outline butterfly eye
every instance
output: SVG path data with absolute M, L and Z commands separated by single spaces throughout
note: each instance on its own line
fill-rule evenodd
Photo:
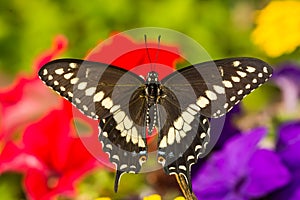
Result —
M 158 159 L 158 163 L 162 164 L 164 166 L 166 161 L 165 158 L 164 158 L 161 156 L 159 156 Z
M 141 156 L 139 160 L 140 165 L 141 165 L 146 162 L 147 158 L 146 156 Z

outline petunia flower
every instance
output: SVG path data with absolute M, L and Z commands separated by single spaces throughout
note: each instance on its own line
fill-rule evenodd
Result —
M 150 67 L 151 67 L 150 63 L 154 63 L 155 70 L 159 73 L 159 78 L 161 79 L 172 72 L 173 72 L 175 67 L 178 62 L 183 61 L 183 59 L 180 55 L 180 51 L 178 47 L 174 46 L 168 46 L 161 43 L 158 49 L 157 42 L 147 42 L 147 49 L 144 42 L 135 41 L 128 36 L 121 34 L 117 34 L 110 38 L 109 41 L 101 45 L 101 47 L 97 47 L 85 58 L 88 60 L 111 64 L 127 70 L 133 70 L 133 72 L 146 78 L 147 73 L 151 70 Z
M 277 147 L 277 153 L 289 170 L 291 174 L 291 180 L 288 185 L 277 191 L 273 193 L 270 197 L 275 200 L 283 200 L 281 199 L 290 200 L 295 200 L 300 199 L 300 153 L 299 155 L 300 149 L 300 121 L 293 121 L 282 124 L 279 128 L 278 133 L 278 139 L 276 149 Z
M 276 57 L 280 56 L 284 54 L 293 52 L 300 44 L 300 34 L 299 36 L 300 28 L 300 2 L 293 0 L 289 0 L 285 1 L 272 1 L 264 8 L 258 12 L 256 19 L 257 26 L 253 32 L 252 36 L 253 42 L 266 52 L 266 54 L 272 57 Z
M 227 113 L 225 117 L 224 126 L 216 144 L 214 148 L 216 151 L 216 149 L 220 149 L 226 142 L 226 141 L 232 137 L 237 135 L 240 134 L 240 130 L 238 128 L 235 123 L 235 118 L 241 113 L 241 109 L 239 105 L 235 105 L 232 110 Z M 219 120 L 223 120 L 221 119 L 216 119 Z
M 29 199 L 47 200 L 54 199 L 57 195 L 71 196 L 75 195 L 74 185 L 82 176 L 99 166 L 96 160 L 87 150 L 80 140 L 76 135 L 75 130 L 72 124 L 73 115 L 71 105 L 65 103 L 62 109 L 53 110 L 47 115 L 35 123 L 28 126 L 25 130 L 23 137 L 23 141 L 21 145 L 10 146 L 11 144 L 6 146 L 0 156 L 0 172 L 7 171 L 25 172 L 24 185 L 26 191 Z
M 50 49 L 40 55 L 35 61 L 33 67 L 33 71 L 31 75 L 24 76 L 23 74 L 19 74 L 16 79 L 12 85 L 4 88 L 0 88 L 0 119 L 0 141 L 4 139 L 9 140 L 15 132 L 22 132 L 24 128 L 37 119 L 48 112 L 51 109 L 60 107 L 62 101 L 52 92 L 46 89 L 44 85 L 37 76 L 37 72 L 40 67 L 51 60 L 59 55 L 66 49 L 67 45 L 67 40 L 62 36 L 57 36 L 54 40 L 53 45 Z
M 228 199 L 233 200 L 242 200 L 259 198 L 278 188 L 279 188 L 287 184 L 290 179 L 290 175 L 288 171 L 274 152 L 266 149 L 258 149 L 257 144 L 266 133 L 266 129 L 262 128 L 252 130 L 248 133 L 234 137 L 227 142 L 221 151 L 214 153 L 206 162 L 203 167 L 193 179 L 193 188 L 196 195 L 199 199 L 212 200 Z
M 208 150 L 215 151 L 220 150 L 227 141 L 228 140 L 233 137 L 241 134 L 240 131 L 234 122 L 236 117 L 241 113 L 241 109 L 239 105 L 237 105 L 233 107 L 233 109 L 226 114 L 223 128 L 221 134 L 218 136 L 214 134 L 211 135 L 211 142 L 214 146 L 210 147 L 213 148 Z M 192 166 L 192 176 L 197 175 L 198 171 L 203 165 L 206 161 L 207 157 L 206 157 L 199 159 L 197 163 Z M 218 131 L 219 130 L 214 130 L 215 126 L 214 128 L 213 126 L 211 132 L 214 133 Z M 213 119 L 223 122 L 224 119 L 218 118 L 220 119 Z
M 296 64 L 291 63 L 287 63 L 280 66 L 275 72 L 272 79 L 281 90 L 283 99 L 284 106 L 286 109 L 286 111 L 291 112 L 295 110 L 297 106 L 300 95 L 300 67 Z
M 147 196 L 142 199 L 144 200 L 160 200 L 162 199 L 160 195 L 154 194 L 153 195 Z M 95 199 L 96 200 L 111 200 L 110 198 L 106 197 L 102 197 Z M 185 198 L 181 196 L 174 198 L 174 200 L 185 200 Z

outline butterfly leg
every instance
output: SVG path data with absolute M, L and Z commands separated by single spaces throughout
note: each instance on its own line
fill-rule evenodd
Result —
M 188 200 L 197 200 L 197 198 L 194 194 L 186 181 L 184 176 L 181 174 L 175 174 L 176 179 L 181 189 L 181 190 L 186 198 Z

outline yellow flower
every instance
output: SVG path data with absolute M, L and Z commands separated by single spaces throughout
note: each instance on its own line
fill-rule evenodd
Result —
M 161 200 L 161 197 L 159 195 L 155 194 L 153 195 L 151 195 L 147 197 L 144 197 L 143 200 Z
M 181 196 L 179 197 L 177 197 L 173 200 L 185 200 L 185 198 Z
M 253 32 L 252 37 L 254 43 L 263 49 L 269 56 L 273 57 L 277 57 L 283 54 L 293 52 L 300 44 L 300 1 L 271 1 L 265 8 L 258 12 L 256 19 L 257 26 Z
M 143 198 L 143 200 L 162 200 L 161 196 L 156 194 L 154 194 Z M 111 198 L 106 197 L 103 197 L 95 199 L 96 200 L 111 200 Z M 185 198 L 183 197 L 177 197 L 173 200 L 185 200 Z
M 160 196 L 156 194 L 152 195 L 151 195 L 147 197 L 144 197 L 143 200 L 162 200 L 161 196 Z M 183 197 L 177 197 L 173 200 L 185 200 L 185 198 Z

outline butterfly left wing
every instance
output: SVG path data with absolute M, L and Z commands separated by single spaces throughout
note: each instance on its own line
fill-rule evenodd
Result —
M 175 94 L 165 86 L 161 86 L 161 90 L 164 95 L 160 100 L 158 108 L 158 120 L 161 127 L 158 127 L 159 131 L 158 146 L 158 162 L 163 166 L 165 173 L 172 175 L 176 175 L 177 178 L 182 177 L 184 178 L 179 183 L 184 181 L 187 186 L 188 191 L 192 191 L 190 171 L 192 165 L 196 163 L 200 155 L 204 153 L 210 137 L 209 119 L 199 113 L 200 109 L 192 103 L 186 107 L 182 108 Z
M 204 152 L 210 137 L 209 120 L 205 117 L 219 117 L 223 115 L 248 94 L 263 83 L 268 80 L 272 73 L 272 68 L 266 63 L 260 60 L 253 58 L 232 58 L 202 63 L 176 71 L 165 78 L 161 81 L 163 97 L 161 98 L 159 104 L 165 109 L 160 109 L 160 124 L 163 124 L 159 132 L 159 136 L 158 145 L 159 149 L 158 154 L 158 162 L 162 164 L 167 174 L 174 174 L 178 176 L 182 175 L 185 179 L 186 183 L 191 191 L 190 172 L 190 168 L 192 164 L 196 163 L 199 156 Z
M 146 160 L 147 156 L 146 137 L 145 130 L 142 123 L 145 121 L 145 99 L 140 97 L 143 91 L 144 80 L 130 72 L 120 68 L 106 64 L 74 59 L 59 59 L 48 63 L 41 68 L 39 72 L 39 76 L 44 83 L 60 95 L 67 99 L 77 108 L 87 116 L 95 119 L 99 119 L 99 130 L 100 128 L 99 138 L 102 143 L 103 150 L 109 154 L 110 161 L 115 164 L 117 169 L 115 186 L 115 190 L 117 190 L 120 176 L 124 173 L 129 172 L 138 173 L 142 165 Z M 134 106 L 129 102 L 134 102 Z M 136 105 L 141 106 L 136 109 Z
M 270 65 L 263 61 L 255 58 L 241 57 L 239 58 L 230 58 L 206 62 L 190 66 L 174 72 L 162 80 L 162 84 L 170 89 L 178 97 L 182 107 L 186 107 L 189 103 L 194 103 L 199 107 L 202 114 L 208 117 L 220 117 L 230 110 L 246 96 L 265 82 L 271 77 L 273 71 Z

